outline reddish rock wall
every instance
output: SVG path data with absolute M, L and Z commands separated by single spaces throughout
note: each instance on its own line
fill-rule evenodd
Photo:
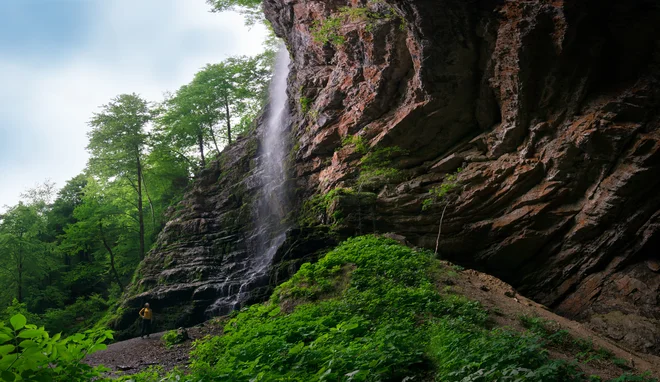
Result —
M 660 9 L 656 1 L 557 0 L 547 1 L 388 0 L 368 3 L 373 12 L 385 14 L 392 8 L 398 17 L 344 20 L 339 33 L 347 42 L 337 46 L 315 42 L 311 32 L 315 24 L 338 12 L 340 6 L 364 7 L 368 2 L 355 0 L 265 0 L 265 10 L 277 33 L 285 38 L 295 63 L 289 91 L 298 108 L 293 129 L 296 143 L 294 171 L 300 200 L 338 188 L 377 194 L 374 204 L 358 220 L 344 219 L 345 230 L 396 232 L 415 245 L 434 248 L 444 201 L 448 202 L 440 242 L 440 255 L 498 276 L 563 315 L 589 322 L 592 326 L 643 351 L 660 354 L 660 86 Z M 398 148 L 388 160 L 397 175 L 364 182 L 364 156 L 394 145 Z M 422 208 L 431 191 L 459 168 L 458 187 L 441 202 Z

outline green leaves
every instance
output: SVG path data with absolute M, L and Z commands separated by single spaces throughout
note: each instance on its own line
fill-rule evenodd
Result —
M 0 375 L 0 376 L 4 382 L 5 381 L 11 382 L 16 380 L 16 376 L 14 373 L 7 371 L 3 371 Z
M 165 101 L 158 120 L 158 128 L 155 140 L 164 144 L 172 150 L 185 155 L 190 162 L 194 160 L 193 152 L 197 151 L 200 157 L 201 167 L 205 166 L 204 154 L 210 146 L 219 152 L 223 143 L 230 144 L 237 135 L 244 132 L 252 123 L 265 101 L 272 65 L 272 53 L 268 52 L 254 57 L 240 56 L 230 58 L 220 63 L 208 65 L 198 72 L 190 83 L 181 87 L 176 94 Z
M 4 356 L 13 352 L 15 348 L 15 346 L 13 345 L 4 345 L 0 346 L 0 356 Z
M 73 381 L 93 380 L 101 375 L 101 369 L 95 369 L 81 362 L 86 355 L 106 349 L 105 341 L 113 336 L 111 332 L 102 330 L 85 332 L 64 339 L 58 334 L 51 338 L 43 327 L 38 328 L 34 325 L 27 324 L 26 318 L 20 313 L 10 318 L 11 329 L 0 326 L 3 336 L 0 340 L 6 344 L 0 346 L 0 380 L 5 381 Z
M 27 322 L 27 321 L 26 317 L 21 314 L 19 314 L 12 317 L 11 316 L 10 322 L 14 330 L 19 330 L 23 328 Z

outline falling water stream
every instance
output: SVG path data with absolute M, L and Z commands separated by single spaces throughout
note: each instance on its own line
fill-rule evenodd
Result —
M 241 272 L 229 274 L 221 287 L 222 298 L 218 299 L 207 311 L 213 315 L 221 315 L 240 308 L 250 297 L 251 291 L 268 286 L 270 265 L 277 251 L 285 241 L 287 226 L 284 222 L 289 205 L 287 191 L 285 162 L 287 151 L 285 135 L 289 118 L 287 87 L 290 60 L 288 51 L 283 46 L 277 54 L 273 78 L 269 90 L 269 107 L 265 128 L 262 132 L 258 166 L 256 173 L 260 186 L 259 192 L 253 205 L 252 214 L 255 229 L 247 244 L 249 258 Z

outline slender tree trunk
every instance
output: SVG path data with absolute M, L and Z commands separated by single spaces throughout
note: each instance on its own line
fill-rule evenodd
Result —
M 99 228 L 103 244 L 110 256 L 110 263 L 111 269 L 114 275 L 122 293 L 124 292 L 124 287 L 115 266 L 115 257 L 113 252 L 111 248 L 107 242 L 103 229 L 102 221 L 99 221 Z
M 199 149 L 201 157 L 201 167 L 202 169 L 206 167 L 206 163 L 204 153 L 204 145 L 203 136 L 201 132 L 198 136 L 198 141 Z
M 220 154 L 220 152 L 218 144 L 216 138 L 215 133 L 212 126 L 210 124 L 209 129 L 216 151 L 219 156 Z
M 138 154 L 136 160 L 137 166 L 137 186 L 138 206 L 139 234 L 139 243 L 140 259 L 144 259 L 145 253 L 145 238 L 144 217 L 143 208 L 142 185 L 142 171 L 141 160 Z
M 230 146 L 232 143 L 232 135 L 231 130 L 230 113 L 228 97 L 225 93 L 224 100 L 225 100 L 226 118 L 227 131 L 228 143 Z
M 147 183 L 146 183 L 143 178 L 142 181 L 145 191 L 150 207 L 151 214 L 152 220 L 152 226 L 155 231 L 156 224 L 154 206 L 152 201 L 147 187 Z
M 449 203 L 446 203 L 443 209 L 439 225 L 439 230 L 436 241 L 435 254 L 437 257 L 439 247 L 439 243 L 441 234 L 442 223 L 444 218 L 445 212 Z

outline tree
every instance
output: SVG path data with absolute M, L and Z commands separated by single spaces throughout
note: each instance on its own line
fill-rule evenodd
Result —
M 145 232 L 143 202 L 143 159 L 147 138 L 145 126 L 152 118 L 147 102 L 135 94 L 124 94 L 117 97 L 106 105 L 102 106 L 102 111 L 94 115 L 90 123 L 92 130 L 88 135 L 90 140 L 88 147 L 91 155 L 89 165 L 92 172 L 108 179 L 117 178 L 123 179 L 132 187 L 137 202 L 136 206 L 139 224 L 139 250 L 140 258 L 144 258 L 145 252 Z
M 218 64 L 210 64 L 196 74 L 191 83 L 183 86 L 173 96 L 166 98 L 158 123 L 158 133 L 162 142 L 171 142 L 174 151 L 184 156 L 190 155 L 191 147 L 196 146 L 199 154 L 201 168 L 206 165 L 205 149 L 211 141 L 216 151 L 221 152 L 218 136 L 222 138 L 221 143 L 231 144 L 237 134 L 246 130 L 265 102 L 274 55 L 270 51 L 254 57 L 234 57 Z
M 130 215 L 122 205 L 121 198 L 117 194 L 117 190 L 110 190 L 92 179 L 90 179 L 85 190 L 84 198 L 74 211 L 74 215 L 77 221 L 66 228 L 66 234 L 60 247 L 64 253 L 76 253 L 82 251 L 94 254 L 95 257 L 101 257 L 101 254 L 107 254 L 108 263 L 112 277 L 123 292 L 124 284 L 118 268 L 118 243 L 124 239 L 129 243 L 134 240 L 129 233 L 134 230 L 135 226 Z
M 244 16 L 246 25 L 250 26 L 265 21 L 264 15 L 261 9 L 263 1 L 261 0 L 207 0 L 207 3 L 212 6 L 212 11 L 215 12 L 236 11 Z
M 158 127 L 157 132 L 160 137 L 160 141 L 168 144 L 182 156 L 187 157 L 190 153 L 190 148 L 196 146 L 200 156 L 200 165 L 203 169 L 206 165 L 205 149 L 211 133 L 210 126 L 214 121 L 214 116 L 209 114 L 209 105 L 213 103 L 212 99 L 191 85 L 183 85 L 175 95 L 166 99 L 163 105 L 165 110 L 158 119 Z
M 45 227 L 45 219 L 38 205 L 28 205 L 22 202 L 11 208 L 0 217 L 0 276 L 3 281 L 3 286 L 7 289 L 14 287 L 15 292 L 14 296 L 20 303 L 24 302 L 25 295 L 24 291 L 26 279 L 30 277 L 36 277 L 44 274 L 47 270 L 46 245 L 39 238 Z
M 46 239 L 52 242 L 59 243 L 66 227 L 71 224 L 75 223 L 75 219 L 73 213 L 75 209 L 82 201 L 84 190 L 87 183 L 87 178 L 83 173 L 69 180 L 61 190 L 57 193 L 57 197 L 50 208 L 47 219 L 47 232 L 49 237 Z M 69 260 L 66 254 L 64 259 L 65 265 L 69 265 Z

